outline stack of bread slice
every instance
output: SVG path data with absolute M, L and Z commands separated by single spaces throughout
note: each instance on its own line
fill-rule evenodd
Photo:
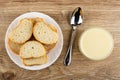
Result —
M 20 56 L 23 60 L 23 63 L 26 65 L 34 65 L 43 64 L 47 62 L 47 58 L 46 54 L 47 56 L 46 51 L 43 45 L 37 41 L 29 41 L 25 43 L 20 49 Z
M 22 60 L 24 65 L 28 66 L 41 65 L 47 63 L 48 59 L 47 54 L 56 44 L 58 40 L 58 37 L 57 30 L 53 25 L 49 24 L 48 24 L 41 18 L 25 18 L 21 20 L 20 20 L 19 24 L 9 33 L 8 38 L 8 44 L 11 50 L 15 53 L 20 56 Z

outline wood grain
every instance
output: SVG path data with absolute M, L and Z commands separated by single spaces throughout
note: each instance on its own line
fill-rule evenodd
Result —
M 120 0 L 48 0 L 42 1 L 44 0 L 0 0 L 0 80 L 120 80 L 120 53 L 119 55 L 120 49 Z M 37 71 L 30 71 L 20 68 L 12 62 L 8 56 L 6 51 L 5 49 L 5 45 L 4 40 L 6 31 L 10 23 L 18 16 L 22 14 L 27 12 L 31 12 L 32 11 L 42 12 L 46 14 L 47 14 L 55 19 L 59 24 L 63 32 L 64 40 L 64 44 L 63 49 L 61 55 L 57 61 L 51 66 L 45 69 Z M 115 44 L 114 49 L 112 55 L 106 59 L 101 61 L 93 61 L 89 60 L 85 57 L 79 52 L 77 42 L 78 44 L 78 39 L 83 30 L 84 30 L 89 27 L 93 27 L 94 26 L 98 26 L 106 29 L 112 33 L 114 38 L 114 42 Z M 72 63 L 71 65 L 67 67 L 63 65 L 63 60 L 68 46 L 69 36 L 71 28 L 69 24 L 69 16 L 72 11 L 79 6 L 83 9 L 84 17 L 84 22 L 79 28 L 77 32 L 77 34 L 73 50 L 73 54 Z

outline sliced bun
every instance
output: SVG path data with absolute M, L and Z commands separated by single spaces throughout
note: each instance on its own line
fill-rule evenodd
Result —
M 36 17 L 38 18 L 34 18 L 35 23 L 38 22 L 44 22 L 43 18 Z
M 47 52 L 48 52 L 55 47 L 56 43 L 50 45 L 44 44 L 43 45 L 45 48 Z
M 57 29 L 55 28 L 56 27 L 50 24 L 47 24 L 49 28 L 50 28 L 55 32 L 57 33 Z
M 27 19 L 25 18 L 21 20 L 19 24 L 18 24 L 16 28 L 15 28 L 9 33 L 8 38 L 12 41 L 16 43 L 17 43 L 21 44 L 27 42 L 25 41 L 29 40 L 32 35 L 32 30 L 33 24 L 34 24 L 32 19 Z
M 44 44 L 53 44 L 57 42 L 58 40 L 58 35 L 56 31 L 55 32 L 55 27 L 54 29 L 52 25 L 52 28 L 50 24 L 50 27 L 47 23 L 46 25 L 45 22 L 41 21 L 42 22 L 37 22 L 34 27 L 33 30 L 33 34 L 36 40 L 37 40 Z
M 23 59 L 23 64 L 25 64 L 27 66 L 40 65 L 45 64 L 48 60 L 47 55 L 43 55 L 45 56 L 42 56 L 38 58 L 33 58 L 27 59 Z
M 42 56 L 46 54 L 46 51 L 43 45 L 37 41 L 29 41 L 25 43 L 20 49 L 20 57 L 23 58 L 37 58 Z
M 20 48 L 22 45 L 23 44 L 18 44 L 14 42 L 13 42 L 10 40 L 8 40 L 8 45 L 11 50 L 16 54 L 19 55 Z

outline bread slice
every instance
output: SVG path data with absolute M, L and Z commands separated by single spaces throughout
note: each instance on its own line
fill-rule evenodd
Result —
M 20 48 L 22 45 L 23 44 L 19 44 L 15 43 L 8 39 L 8 45 L 11 50 L 16 54 L 19 55 Z
M 28 39 L 29 40 L 32 35 L 32 31 L 33 23 L 34 25 L 33 19 L 29 19 L 25 18 L 21 20 L 20 21 L 16 28 L 15 28 L 9 33 L 8 38 L 12 41 L 19 44 L 25 43 Z
M 43 45 L 37 41 L 29 41 L 25 43 L 20 49 L 20 57 L 23 58 L 37 58 L 42 56 L 46 54 L 46 51 Z
M 58 35 L 56 31 L 54 31 L 55 30 L 55 28 L 53 28 L 53 26 L 52 27 L 47 24 L 45 24 L 45 22 L 42 21 L 40 22 L 40 21 L 36 22 L 36 24 L 34 25 L 34 28 L 33 28 L 33 34 L 36 40 L 40 41 L 41 43 L 43 43 L 43 44 L 53 44 L 56 43 L 58 41 Z M 54 29 L 54 30 L 53 30 Z
M 55 47 L 56 43 L 48 45 L 47 44 L 43 44 L 43 45 L 45 48 L 47 52 L 48 52 Z
M 55 32 L 57 33 L 57 29 L 55 28 L 56 27 L 50 24 L 47 24 L 48 26 L 49 27 Z
M 38 22 L 44 22 L 43 18 L 35 17 L 37 18 L 34 18 L 35 23 Z
M 33 58 L 27 59 L 23 59 L 23 64 L 27 66 L 28 66 L 41 65 L 46 63 L 48 60 L 46 53 L 45 55 L 38 58 Z
M 43 22 L 44 24 L 48 25 L 49 29 L 50 28 L 55 32 L 57 32 L 57 29 L 55 28 L 56 27 L 50 24 L 46 24 L 43 18 L 40 18 L 38 17 L 33 19 L 35 23 L 39 22 Z
M 56 27 L 50 24 L 46 24 L 43 18 L 36 17 L 38 18 L 33 18 L 34 22 L 35 23 L 39 22 L 43 22 L 44 24 L 48 25 L 49 29 L 50 28 L 55 32 L 57 32 L 57 29 L 55 28 Z

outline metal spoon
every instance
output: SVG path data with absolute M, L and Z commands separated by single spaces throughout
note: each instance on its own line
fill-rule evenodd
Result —
M 68 64 L 69 66 L 71 62 L 72 50 L 73 44 L 75 37 L 76 33 L 77 25 L 79 25 L 83 22 L 82 13 L 82 9 L 79 7 L 77 7 L 72 14 L 71 18 L 70 23 L 72 27 L 72 31 L 69 45 L 65 58 L 64 63 L 64 65 L 68 66 Z

